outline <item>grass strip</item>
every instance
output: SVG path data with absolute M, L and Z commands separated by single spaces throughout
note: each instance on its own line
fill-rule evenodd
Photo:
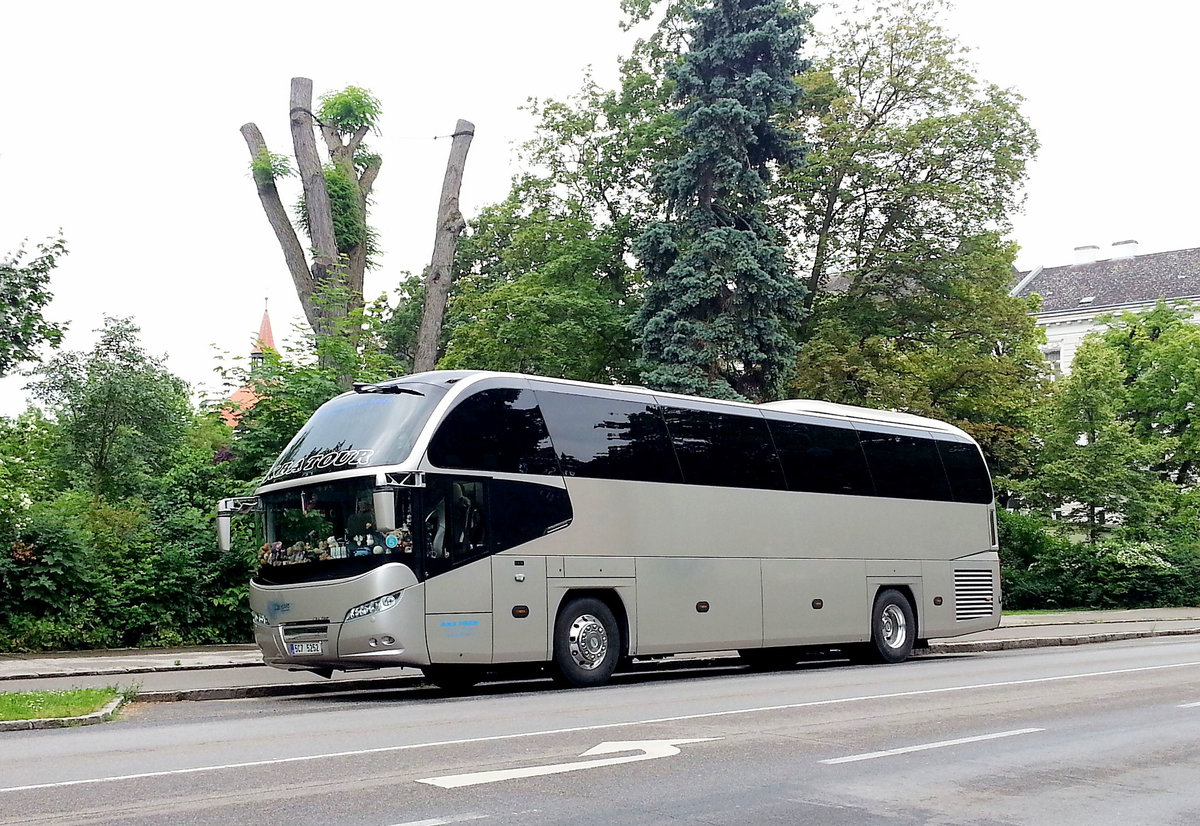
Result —
M 127 692 L 114 686 L 102 688 L 86 688 L 55 691 L 0 692 L 0 721 L 11 721 L 53 718 L 77 717 L 98 711 L 115 698 Z

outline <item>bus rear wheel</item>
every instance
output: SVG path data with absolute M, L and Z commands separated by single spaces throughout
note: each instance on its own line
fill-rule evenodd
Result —
M 900 663 L 908 658 L 914 646 L 917 631 L 914 611 L 907 597 L 896 589 L 884 589 L 876 598 L 872 614 L 871 640 L 865 647 L 868 661 L 885 663 Z
M 619 627 L 611 610 L 599 599 L 589 597 L 573 599 L 561 609 L 555 625 L 554 648 L 555 678 L 561 684 L 571 687 L 593 687 L 606 683 L 615 670 L 622 648 Z

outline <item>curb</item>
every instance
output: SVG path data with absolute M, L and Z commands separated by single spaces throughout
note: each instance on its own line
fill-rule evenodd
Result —
M 1113 632 L 1088 635 L 1077 635 L 1062 637 L 1041 637 L 998 640 L 932 643 L 927 647 L 919 650 L 920 654 L 943 654 L 966 653 L 1079 645 L 1149 638 L 1200 634 L 1200 628 Z
M 10 674 L 0 675 L 0 683 L 11 680 L 27 680 L 45 677 L 112 676 L 147 673 L 220 670 L 236 668 L 266 667 L 264 662 L 248 662 L 244 663 L 189 664 L 183 665 L 115 667 L 100 668 L 87 670 L 74 670 L 59 674 L 43 672 L 15 672 Z
M 99 710 L 89 714 L 75 717 L 53 718 L 37 718 L 28 720 L 0 721 L 0 732 L 9 731 L 61 728 L 91 725 L 110 721 L 115 717 L 117 712 L 126 701 L 124 695 L 119 695 Z

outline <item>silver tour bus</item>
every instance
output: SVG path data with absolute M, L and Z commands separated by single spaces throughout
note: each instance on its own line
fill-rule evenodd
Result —
M 435 371 L 359 386 L 321 406 L 276 460 L 253 497 L 222 500 L 217 513 L 222 546 L 229 548 L 233 514 L 254 512 L 261 528 L 258 569 L 249 586 L 256 640 L 270 666 L 321 673 L 398 666 L 417 666 L 438 686 L 466 688 L 499 664 L 550 664 L 559 681 L 572 686 L 602 685 L 625 658 L 733 650 L 755 664 L 793 663 L 807 650 L 832 649 L 881 662 L 901 662 L 922 641 L 995 628 L 1000 620 L 999 562 L 992 488 L 979 446 L 959 428 L 927 418 L 812 401 L 739 404 L 624 387 L 482 371 Z

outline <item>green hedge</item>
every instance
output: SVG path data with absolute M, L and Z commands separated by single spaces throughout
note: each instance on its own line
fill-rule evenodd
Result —
M 1035 609 L 1102 609 L 1163 607 L 1200 604 L 1200 551 L 1190 543 L 1174 545 L 1132 540 L 1115 535 L 1095 545 L 1075 542 L 1057 532 L 1055 524 L 1036 517 L 1002 511 L 998 512 L 1004 608 L 1012 610 Z

